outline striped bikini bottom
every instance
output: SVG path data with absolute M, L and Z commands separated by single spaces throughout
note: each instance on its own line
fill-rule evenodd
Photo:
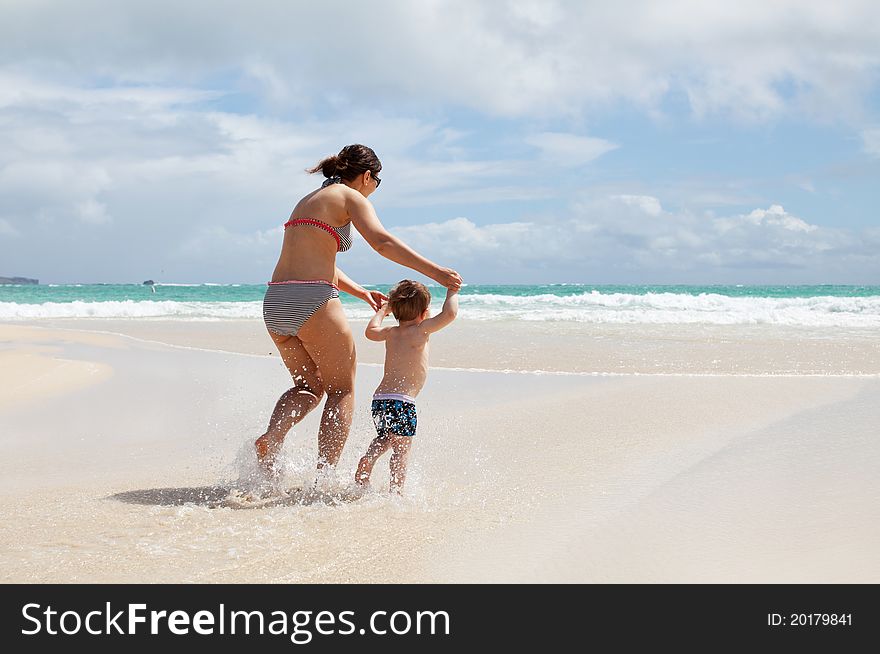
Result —
M 338 288 L 327 280 L 294 280 L 281 282 L 270 282 L 263 300 L 263 315 L 266 326 L 270 331 L 280 335 L 296 335 L 304 324 L 317 310 L 331 299 L 339 297 Z

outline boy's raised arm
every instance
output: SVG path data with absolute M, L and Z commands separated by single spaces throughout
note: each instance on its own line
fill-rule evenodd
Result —
M 393 327 L 382 327 L 381 324 L 390 311 L 390 305 L 386 300 L 381 307 L 376 312 L 369 322 L 365 330 L 365 336 L 368 340 L 375 341 L 382 341 L 386 340 L 388 333 Z
M 449 325 L 455 320 L 458 310 L 458 290 L 448 288 L 446 297 L 441 312 L 435 316 L 422 322 L 421 325 L 428 333 L 433 333 Z

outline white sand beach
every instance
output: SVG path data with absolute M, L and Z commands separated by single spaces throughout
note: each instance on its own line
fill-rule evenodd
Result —
M 880 446 L 876 426 L 880 421 L 880 353 L 873 339 L 780 338 L 780 332 L 740 329 L 640 333 L 598 327 L 578 340 L 551 338 L 527 325 L 501 325 L 491 337 L 467 321 L 433 339 L 432 370 L 419 402 L 419 424 L 404 498 L 387 495 L 387 458 L 378 463 L 371 493 L 359 499 L 348 487 L 356 462 L 374 434 L 367 403 L 380 374 L 378 350 L 358 336 L 359 360 L 355 422 L 335 479 L 312 491 L 317 412 L 291 431 L 284 450 L 286 496 L 262 504 L 242 501 L 238 492 L 253 487 L 252 445 L 289 378 L 259 321 L 206 322 L 80 320 L 0 325 L 0 580 L 17 582 L 880 582 Z

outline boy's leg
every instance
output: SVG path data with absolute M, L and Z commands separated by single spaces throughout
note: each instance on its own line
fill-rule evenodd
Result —
M 371 443 L 365 455 L 360 459 L 355 476 L 355 482 L 362 485 L 367 485 L 376 460 L 391 447 L 393 436 L 381 435 L 375 438 Z
M 390 485 L 390 491 L 400 493 L 405 480 L 409 453 L 412 441 L 412 437 L 392 434 L 391 439 L 392 453 L 390 465 L 391 476 Z

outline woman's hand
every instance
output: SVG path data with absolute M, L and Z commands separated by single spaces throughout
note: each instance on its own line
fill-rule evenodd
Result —
M 448 289 L 456 290 L 460 290 L 462 283 L 462 278 L 456 271 L 450 268 L 439 267 L 436 275 L 431 277 L 436 281 Z
M 368 303 L 374 311 L 379 311 L 383 304 L 387 302 L 388 297 L 379 291 L 371 290 L 373 291 L 365 291 L 365 295 L 362 299 Z

